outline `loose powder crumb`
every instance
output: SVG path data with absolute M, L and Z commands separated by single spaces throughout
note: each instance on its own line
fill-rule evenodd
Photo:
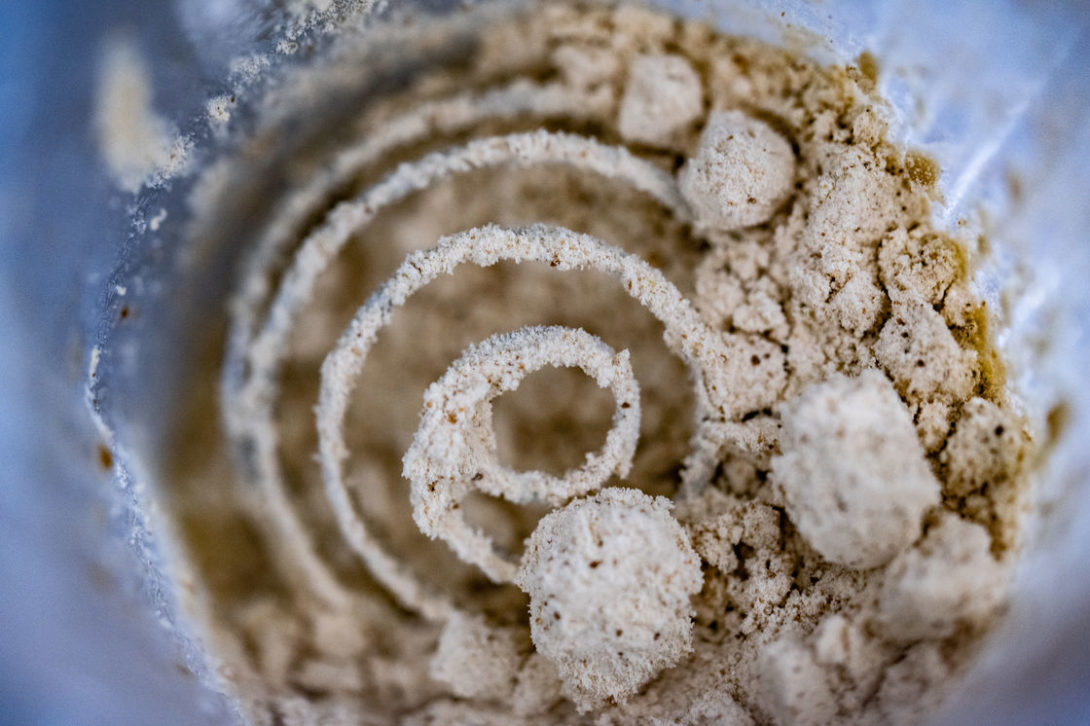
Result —
M 192 243 L 244 249 L 237 287 L 192 386 L 193 408 L 181 420 L 168 502 L 194 575 L 188 608 L 203 628 L 223 683 L 253 724 L 901 724 L 918 722 L 943 699 L 1002 615 L 1018 540 L 1017 516 L 1031 445 L 1024 421 L 1005 397 L 962 244 L 931 223 L 934 180 L 913 172 L 921 158 L 887 140 L 886 109 L 868 77 L 638 7 L 545 3 L 520 11 L 477 11 L 338 38 L 330 53 L 271 85 L 250 139 L 229 122 L 244 95 L 209 100 L 207 122 L 240 151 L 208 168 L 190 204 Z M 115 55 L 102 84 L 99 127 L 105 160 L 126 189 L 160 177 L 173 138 L 151 110 L 147 75 L 130 55 Z M 257 55 L 232 66 L 239 94 L 272 66 Z M 122 109 L 139 132 L 119 143 Z
M 430 662 L 429 676 L 448 685 L 454 695 L 465 698 L 478 698 L 506 700 L 512 693 L 522 658 L 519 639 L 523 632 L 513 629 L 503 629 L 490 626 L 482 617 L 458 613 L 448 619 L 438 643 L 436 653 Z

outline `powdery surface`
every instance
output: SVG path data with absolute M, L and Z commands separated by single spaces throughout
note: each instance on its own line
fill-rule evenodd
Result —
M 795 159 L 788 141 L 766 124 L 740 111 L 719 111 L 708 116 L 695 156 L 686 162 L 680 173 L 680 188 L 699 225 L 705 228 L 726 231 L 744 228 L 765 222 L 790 194 L 794 185 Z
M 680 525 L 670 515 L 671 503 L 663 497 L 653 499 L 635 489 L 610 488 L 586 500 L 578 500 L 543 518 L 530 538 L 515 582 L 530 595 L 530 630 L 536 650 L 557 664 L 567 694 L 584 712 L 608 699 L 623 701 L 665 667 L 674 666 L 691 648 L 690 595 L 697 593 L 702 583 L 699 561 Z
M 872 81 L 853 69 L 822 69 L 790 54 L 637 8 L 549 5 L 491 22 L 469 50 L 441 51 L 474 21 L 454 18 L 449 31 L 420 26 L 395 47 L 440 53 L 385 95 L 364 92 L 389 55 L 346 36 L 328 67 L 278 84 L 263 105 L 272 120 L 198 186 L 192 235 L 203 245 L 243 243 L 249 250 L 231 308 L 221 386 L 195 381 L 193 410 L 180 439 L 171 507 L 193 571 L 191 612 L 205 624 L 221 677 L 254 724 L 738 724 L 913 723 L 941 700 L 1003 611 L 1029 439 L 1006 400 L 962 247 L 928 221 L 934 190 L 910 176 L 905 151 L 889 144 Z M 229 104 L 216 98 L 209 120 L 227 138 Z M 134 97 L 149 114 L 147 82 L 130 72 Z M 218 395 L 225 436 L 209 428 Z M 289 133 L 276 126 L 307 98 Z M 224 359 L 217 348 L 202 373 Z
M 772 482 L 783 489 L 786 511 L 808 542 L 826 559 L 860 570 L 883 565 L 919 538 L 924 513 L 939 502 L 940 486 L 926 461 L 909 412 L 884 374 L 870 369 L 854 379 L 839 375 L 811 386 L 782 408 L 783 430 L 780 441 L 781 454 L 772 458 Z

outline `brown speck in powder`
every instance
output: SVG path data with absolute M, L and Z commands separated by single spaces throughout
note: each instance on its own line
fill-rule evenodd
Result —
M 104 445 L 99 445 L 97 450 L 98 456 L 98 461 L 101 468 L 105 471 L 112 471 L 114 464 L 114 459 L 112 453 L 108 447 Z

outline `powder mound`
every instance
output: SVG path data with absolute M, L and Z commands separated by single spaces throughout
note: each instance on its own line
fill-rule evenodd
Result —
M 923 512 L 939 502 L 940 486 L 927 464 L 910 415 L 889 381 L 879 372 L 870 370 L 853 379 L 840 374 L 804 390 L 797 398 L 783 406 L 782 454 L 772 459 L 773 478 L 784 491 L 787 511 L 803 536 L 825 559 L 857 569 L 873 568 L 887 562 L 919 537 Z
M 691 648 L 690 596 L 701 588 L 700 561 L 681 526 L 670 515 L 671 502 L 663 497 L 653 498 L 635 489 L 610 488 L 588 499 L 578 500 L 544 517 L 528 540 L 516 582 L 530 597 L 531 635 L 538 652 L 556 663 L 566 694 L 583 710 L 609 699 L 623 701 L 662 669 L 675 665 Z
M 756 225 L 766 221 L 792 192 L 795 173 L 795 157 L 788 141 L 766 124 L 739 111 L 726 111 L 711 114 L 701 135 L 697 153 L 682 168 L 679 181 L 681 191 L 700 225 L 709 229 L 727 231 Z
M 1007 580 L 1004 567 L 989 553 L 990 537 L 984 527 L 964 520 L 951 513 L 944 513 L 939 522 L 918 545 L 895 558 L 887 570 L 880 596 L 878 615 L 886 636 L 905 642 L 923 639 L 936 639 L 951 635 L 959 624 L 982 624 L 998 611 L 1004 599 Z
M 632 62 L 619 113 L 618 126 L 620 133 L 626 140 L 666 147 L 678 132 L 699 118 L 703 110 L 703 92 L 699 76 L 686 60 L 676 55 L 638 55 Z
M 209 101 L 202 166 L 188 203 L 194 218 L 168 220 L 194 250 L 247 248 L 230 302 L 224 356 L 219 356 L 219 310 L 208 310 L 207 344 L 194 349 L 193 393 L 170 449 L 170 515 L 194 576 L 188 608 L 253 724 L 689 725 L 918 723 L 959 678 L 1002 613 L 996 567 L 1011 568 L 1023 503 L 1026 425 L 1004 400 L 1001 362 L 988 340 L 987 310 L 970 284 L 969 229 L 948 234 L 934 224 L 937 168 L 889 140 L 889 110 L 865 75 L 644 8 L 561 1 L 478 15 L 346 32 L 328 48 L 236 100 L 261 114 L 239 127 L 227 95 Z M 176 140 L 144 94 L 140 116 L 155 156 Z M 171 169 L 140 157 L 137 182 L 153 185 Z M 165 217 L 136 211 L 133 224 L 157 233 Z M 208 420 L 218 401 L 225 437 Z

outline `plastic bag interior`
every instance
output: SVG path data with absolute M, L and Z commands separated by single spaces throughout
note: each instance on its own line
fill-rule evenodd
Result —
M 203 305 L 223 298 L 231 259 L 216 255 L 189 278 L 177 273 L 183 251 L 131 223 L 154 205 L 181 205 L 167 192 L 119 195 L 100 168 L 90 129 L 95 62 L 106 39 L 127 32 L 151 61 L 157 111 L 186 129 L 226 77 L 230 59 L 268 47 L 285 4 L 246 0 L 186 0 L 157 4 L 113 0 L 88 5 L 51 0 L 0 7 L 0 27 L 21 29 L 0 45 L 0 331 L 0 455 L 4 464 L 0 501 L 0 722 L 57 724 L 234 723 L 239 718 L 228 698 L 206 687 L 209 664 L 177 610 L 169 567 L 171 545 L 156 530 L 155 464 L 185 358 L 176 353 Z M 897 139 L 929 153 L 942 167 L 943 220 L 967 219 L 987 236 L 989 253 L 976 271 L 976 283 L 997 316 L 998 343 L 1010 366 L 1010 383 L 1047 451 L 1034 483 L 1033 506 L 1012 611 L 960 689 L 934 718 L 934 723 L 1086 723 L 1089 719 L 1090 571 L 1083 556 L 1090 546 L 1090 390 L 1081 380 L 1090 349 L 1090 245 L 1090 167 L 1090 17 L 1079 3 L 898 1 L 752 2 L 683 0 L 656 3 L 688 16 L 709 17 L 722 29 L 800 48 L 820 60 L 847 62 L 868 50 L 879 60 L 881 92 L 898 110 Z M 119 286 L 147 313 L 123 332 L 116 330 Z M 440 13 L 451 3 L 418 3 Z

